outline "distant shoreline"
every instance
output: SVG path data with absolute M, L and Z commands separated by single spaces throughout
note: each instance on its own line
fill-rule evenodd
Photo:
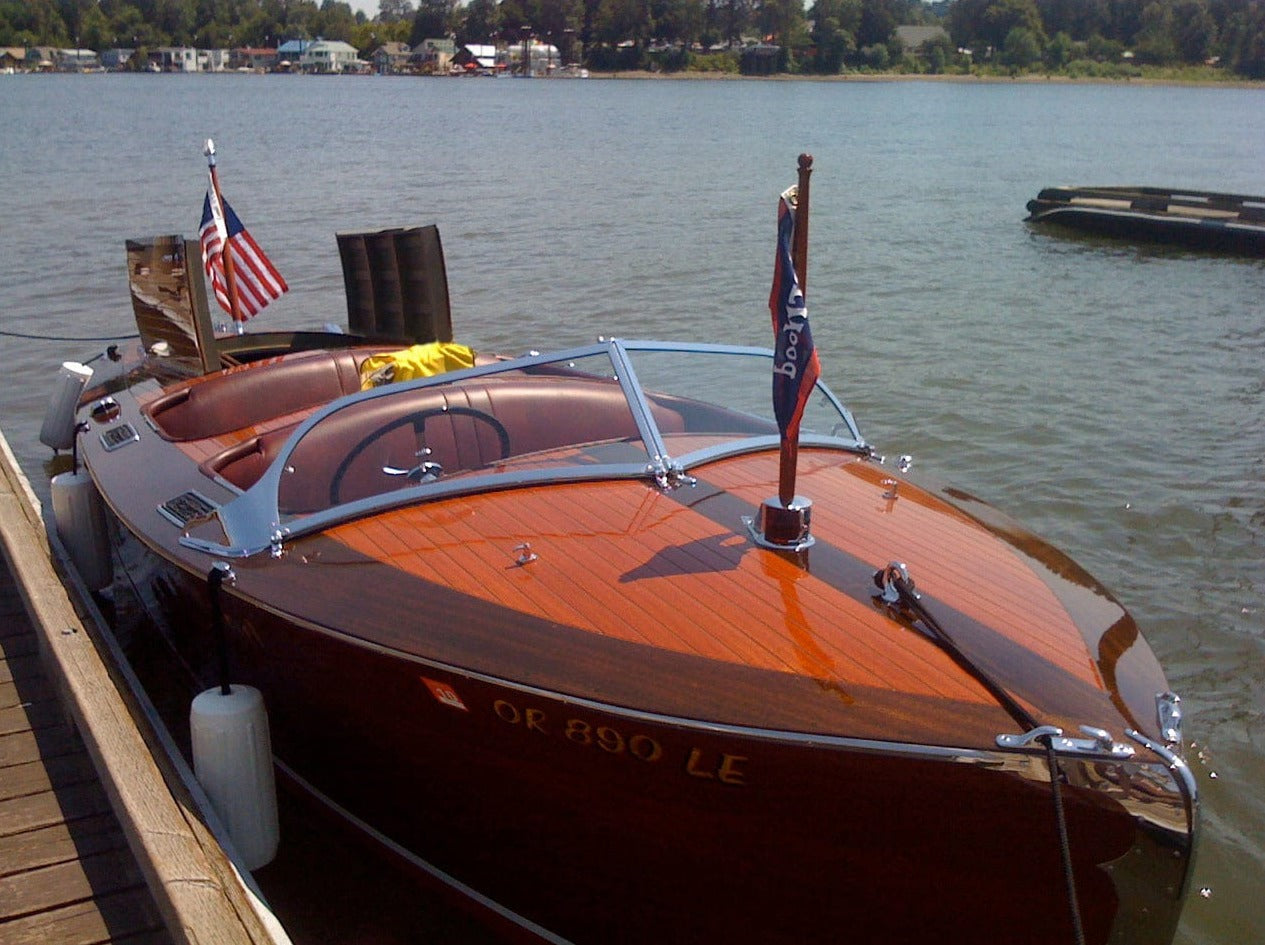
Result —
M 1145 77 L 1078 77 L 1038 74 L 1026 74 L 1015 76 L 964 74 L 854 73 L 835 75 L 803 75 L 779 74 L 763 76 L 752 76 L 721 72 L 695 72 L 687 71 L 666 73 L 643 70 L 623 70 L 614 72 L 590 72 L 590 78 L 599 80 L 772 81 L 803 81 L 872 83 L 921 81 L 970 84 L 1044 84 L 1178 86 L 1220 88 L 1265 89 L 1265 82 L 1243 78 L 1225 79 L 1192 79 Z

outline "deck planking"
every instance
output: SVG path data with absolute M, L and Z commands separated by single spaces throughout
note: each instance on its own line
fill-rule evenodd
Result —
M 60 945 L 92 945 L 117 942 L 132 945 L 167 945 L 173 941 L 83 744 L 68 721 L 53 687 L 38 658 L 36 637 L 9 567 L 0 561 L 0 713 L 0 940 L 11 944 L 56 942 Z

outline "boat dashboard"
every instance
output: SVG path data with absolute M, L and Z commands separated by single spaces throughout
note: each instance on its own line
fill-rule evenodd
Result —
M 194 518 L 181 541 L 188 547 L 218 555 L 245 556 L 280 547 L 282 542 L 390 508 L 465 493 L 598 479 L 647 479 L 669 489 L 689 480 L 689 469 L 729 455 L 778 448 L 780 437 L 771 406 L 771 349 L 613 339 L 561 352 L 494 361 L 424 379 L 386 384 L 340 396 L 350 386 L 346 365 L 333 364 L 323 387 L 309 364 L 300 384 L 285 384 L 285 359 L 222 374 L 193 387 L 173 389 L 147 408 L 152 423 L 168 440 L 222 433 L 225 422 L 243 426 L 241 414 L 226 422 L 214 409 L 191 417 L 188 392 L 205 394 L 207 383 L 251 388 L 248 403 L 309 409 L 318 389 L 333 397 L 303 418 L 240 441 L 200 462 L 201 471 L 238 495 Z M 820 380 L 807 404 L 801 425 L 800 442 L 865 453 L 870 451 L 849 412 Z

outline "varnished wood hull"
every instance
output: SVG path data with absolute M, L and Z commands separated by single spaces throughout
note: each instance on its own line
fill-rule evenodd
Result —
M 999 928 L 1024 929 L 1023 942 L 1065 943 L 1071 933 L 1043 757 L 1010 758 L 969 751 L 932 751 L 920 746 L 715 727 L 574 700 L 550 692 L 466 675 L 291 624 L 253 608 L 234 606 L 229 613 L 235 627 L 236 676 L 268 693 L 276 755 L 310 789 L 407 849 L 422 864 L 476 891 L 525 921 L 519 928 L 528 939 L 532 924 L 572 942 L 745 941 L 797 943 L 832 940 L 831 929 L 847 928 L 849 941 L 992 941 Z M 1064 760 L 1069 829 L 1087 941 L 1100 942 L 1142 923 L 1163 941 L 1178 913 L 1175 899 L 1122 902 L 1109 870 L 1133 857 L 1185 858 L 1187 815 L 1179 791 L 1127 797 L 1130 783 L 1154 780 L 1163 766 Z M 178 599 L 197 599 L 202 587 L 169 585 Z M 1149 833 L 1139 830 L 1139 813 L 1154 822 Z
M 1102 750 L 1060 752 L 1071 859 L 1087 942 L 1164 942 L 1172 938 L 1191 861 L 1196 809 L 1183 764 L 1164 746 L 1153 703 L 1164 676 L 1129 615 L 1073 563 L 965 495 L 952 504 L 847 451 L 802 449 L 800 486 L 815 496 L 814 547 L 794 554 L 756 548 L 742 522 L 776 487 L 776 451 L 729 456 L 693 469 L 694 483 L 672 489 L 641 480 L 577 482 L 466 494 L 365 515 L 235 562 L 236 580 L 223 590 L 234 679 L 265 693 L 278 761 L 316 796 L 395 846 L 417 870 L 473 898 L 503 927 L 530 937 L 579 943 L 690 941 L 1070 941 L 1070 919 L 1046 757 L 1037 745 L 1002 751 L 996 736 L 1017 731 L 1015 718 L 916 625 L 874 598 L 873 571 L 899 555 L 918 574 L 924 601 L 983 666 L 1041 720 L 1075 735 L 1086 722 L 1132 738 L 1133 757 Z M 145 406 L 178 402 L 145 380 L 116 396 L 119 416 L 142 434 L 117 452 L 86 436 L 83 453 L 122 531 L 157 566 L 128 574 L 162 616 L 169 638 L 206 686 L 216 681 L 205 575 L 214 558 L 185 544 L 156 506 L 192 486 L 223 502 L 234 490 L 207 474 L 208 458 L 261 432 L 229 429 L 200 441 L 156 435 Z

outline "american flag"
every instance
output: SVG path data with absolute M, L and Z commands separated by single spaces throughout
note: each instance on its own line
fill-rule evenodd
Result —
M 798 281 L 793 262 L 792 245 L 796 213 L 790 202 L 792 191 L 788 190 L 781 195 L 778 213 L 778 235 L 774 276 L 769 302 L 775 336 L 773 378 L 773 406 L 781 434 L 786 439 L 797 438 L 804 408 L 820 374 L 820 366 L 810 330 L 804 296 Z
M 211 282 L 215 297 L 223 309 L 243 321 L 258 314 L 264 307 L 287 291 L 288 286 L 275 267 L 242 224 L 226 199 L 222 201 L 222 214 L 213 187 L 209 187 L 205 197 L 200 232 L 204 269 Z M 238 313 L 233 312 L 224 270 L 223 247 L 226 241 L 231 254 L 238 299 Z

